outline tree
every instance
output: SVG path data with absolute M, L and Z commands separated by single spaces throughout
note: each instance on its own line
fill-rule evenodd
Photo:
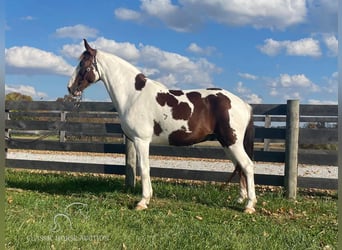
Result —
M 75 100 L 75 98 L 71 95 L 64 95 L 64 98 L 59 97 L 55 100 L 58 102 L 74 102 Z
M 5 97 L 5 100 L 8 101 L 33 101 L 32 97 L 27 95 L 22 94 L 17 92 L 10 92 L 12 93 L 8 93 Z

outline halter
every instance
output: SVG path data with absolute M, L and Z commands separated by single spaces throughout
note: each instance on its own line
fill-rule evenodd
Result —
M 93 58 L 93 60 L 92 64 L 94 67 L 99 77 L 99 81 L 101 77 L 100 78 L 100 73 L 98 69 L 96 57 L 96 54 Z
M 93 56 L 92 65 L 95 69 L 99 77 L 99 78 L 96 82 L 100 80 L 101 80 L 100 72 L 99 72 L 97 64 L 96 56 L 97 55 Z M 79 103 L 82 99 L 82 97 L 83 91 L 80 92 L 82 93 L 78 101 Z M 88 73 L 91 69 L 91 67 L 87 67 L 86 70 Z M 79 86 L 77 86 L 76 89 L 78 91 L 80 91 Z

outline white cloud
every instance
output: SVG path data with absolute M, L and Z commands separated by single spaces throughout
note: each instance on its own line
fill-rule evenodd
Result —
M 204 23 L 208 21 L 212 21 L 226 25 L 232 26 L 242 26 L 249 25 L 258 28 L 283 29 L 287 27 L 302 23 L 306 20 L 307 10 L 305 0 L 258 0 L 260 1 L 248 0 L 225 1 L 221 0 L 181 0 L 179 5 L 174 4 L 171 0 L 142 0 L 139 11 L 123 8 L 119 8 L 114 11 L 116 17 L 123 20 L 146 21 L 151 21 L 151 19 L 156 19 L 161 21 L 168 27 L 177 31 L 191 31 Z
M 216 50 L 215 47 L 209 46 L 203 48 L 199 46 L 195 43 L 191 43 L 188 47 L 187 49 L 188 51 L 193 53 L 196 54 L 210 56 L 208 55 L 214 54 L 212 53 Z
M 322 105 L 336 105 L 338 102 L 337 101 L 325 100 L 309 99 L 308 102 L 309 104 Z
M 191 43 L 187 49 L 189 51 L 195 53 L 203 53 L 203 49 L 200 47 L 195 43 Z
M 279 94 L 278 90 L 276 89 L 278 88 L 273 88 L 273 86 L 270 90 L 269 94 L 271 95 L 269 96 L 278 96 Z
M 115 10 L 114 13 L 117 18 L 123 20 L 139 20 L 141 17 L 140 13 L 136 11 L 128 9 L 123 8 L 119 8 Z
M 247 103 L 256 104 L 261 104 L 263 101 L 263 99 L 256 94 L 247 94 L 246 98 L 245 96 L 245 100 Z
M 316 93 L 322 90 L 318 85 L 314 83 L 308 78 L 303 74 L 290 75 L 288 74 L 280 74 L 280 76 L 272 80 L 269 85 L 270 89 L 269 90 L 269 95 L 273 97 L 278 97 L 284 100 L 293 99 L 302 99 L 311 93 Z
M 188 31 L 192 29 L 194 24 L 197 26 L 193 19 L 197 19 L 195 15 L 185 9 L 178 6 L 172 4 L 171 0 L 142 0 L 141 3 L 142 3 L 140 7 L 142 12 L 141 15 L 146 20 L 153 18 L 158 19 L 165 23 L 168 27 L 172 29 L 180 32 L 184 32 Z M 183 3 L 187 1 L 183 1 Z
M 261 52 L 270 56 L 274 56 L 279 54 L 280 52 L 284 47 L 284 46 L 281 42 L 271 39 L 266 39 L 263 46 L 259 46 L 259 48 Z
M 139 56 L 139 51 L 134 44 L 127 42 L 117 42 L 113 40 L 106 39 L 102 37 L 100 37 L 95 40 L 93 44 L 97 48 L 104 51 L 115 54 L 129 61 L 134 61 L 138 60 Z
M 74 39 L 91 38 L 97 37 L 98 33 L 98 30 L 89 27 L 81 24 L 79 24 L 72 26 L 68 26 L 60 28 L 57 29 L 55 33 L 56 36 L 60 38 L 70 38 Z
M 293 75 L 291 76 L 287 74 L 281 74 L 279 78 L 279 84 L 283 87 L 299 87 L 308 88 L 314 84 L 303 74 Z
M 85 49 L 82 41 L 81 43 L 77 44 L 69 44 L 63 45 L 61 52 L 64 56 L 71 58 L 78 59 Z
M 149 45 L 139 44 L 137 48 L 133 43 L 122 42 L 122 43 L 100 37 L 89 44 L 93 47 L 119 56 L 140 68 L 144 74 L 153 79 L 161 82 L 171 88 L 213 87 L 212 75 L 221 72 L 221 69 L 204 58 L 196 59 L 191 59 L 185 56 L 179 54 L 161 50 L 162 49 Z M 78 58 L 84 50 L 83 42 L 78 44 L 74 44 L 64 45 L 62 51 L 63 54 L 69 57 Z
M 110 40 L 102 37 L 98 37 L 95 41 L 91 42 L 89 42 L 90 44 L 93 48 L 102 50 L 107 52 L 112 53 L 125 59 L 129 61 L 134 62 L 139 58 L 139 51 L 134 44 L 127 42 L 120 43 L 113 40 Z M 83 41 L 78 44 L 68 44 L 63 46 L 62 50 L 62 54 L 68 57 L 74 58 L 78 58 L 82 53 L 85 50 Z
M 283 99 L 286 100 L 296 99 L 300 100 L 303 99 L 302 95 L 298 92 L 289 92 L 291 93 L 287 93 L 283 94 Z
M 316 57 L 321 56 L 321 52 L 319 44 L 319 41 L 315 40 L 311 38 L 305 38 L 297 41 L 291 41 L 285 42 L 286 50 L 286 51 L 288 55 L 299 56 L 309 56 Z
M 324 34 L 323 36 L 323 40 L 328 49 L 329 50 L 328 55 L 333 56 L 337 56 L 338 54 L 338 41 L 335 35 L 331 34 Z
M 151 76 L 167 85 L 169 87 L 171 85 L 179 87 L 184 86 L 210 87 L 214 85 L 213 84 L 211 75 L 220 72 L 221 70 L 213 64 L 205 59 L 191 60 L 184 56 L 178 54 L 165 51 L 153 46 L 145 45 L 140 45 L 140 56 L 139 63 L 145 67 L 158 69 L 158 73 Z M 172 75 L 173 83 L 169 82 L 164 82 L 166 76 L 171 77 Z
M 263 45 L 258 47 L 261 52 L 270 56 L 274 56 L 280 54 L 284 50 L 287 55 L 296 56 L 305 56 L 318 57 L 322 55 L 319 43 L 319 41 L 312 38 L 305 38 L 295 41 L 291 41 L 287 40 L 283 41 L 277 41 L 270 38 L 265 40 Z
M 325 92 L 332 94 L 337 94 L 338 92 L 338 72 L 333 72 L 331 76 L 327 77 L 323 77 L 323 87 L 322 87 Z
M 21 20 L 28 21 L 32 21 L 36 19 L 35 17 L 28 15 L 30 16 L 25 16 L 21 18 Z
M 12 47 L 5 50 L 6 72 L 20 74 L 49 74 L 64 75 L 68 76 L 72 73 L 73 67 L 71 66 L 61 57 L 49 52 L 35 48 L 26 46 L 21 47 Z
M 281 74 L 278 80 L 279 83 L 281 87 L 290 88 L 302 88 L 306 90 L 307 91 L 313 92 L 317 92 L 320 90 L 319 86 L 315 84 L 310 80 L 303 74 L 291 75 L 293 76 L 286 74 Z
M 262 0 L 258 1 L 250 0 L 230 1 L 229 4 L 226 2 L 218 0 L 207 0 L 203 1 L 199 0 L 197 1 L 188 1 L 191 2 L 197 2 L 195 3 L 203 7 L 204 14 L 208 10 L 210 17 L 218 22 L 230 25 L 250 25 L 256 28 L 261 28 L 282 29 L 300 23 L 304 22 L 306 14 L 305 0 L 272 0 L 274 1 Z
M 239 81 L 237 84 L 236 91 L 240 94 L 245 94 L 249 92 L 249 90 L 243 86 L 243 82 Z
M 338 72 L 333 72 L 330 76 L 322 77 L 319 83 L 319 85 L 313 82 L 304 74 L 296 74 L 292 75 L 288 74 L 281 74 L 277 77 L 273 79 L 264 78 L 268 83 L 268 93 L 271 97 L 284 100 L 291 99 L 300 99 L 302 103 L 314 103 L 315 101 L 328 104 L 329 103 L 336 103 L 336 101 L 338 90 Z M 331 101 L 323 101 L 322 100 L 331 98 Z M 320 99 L 321 101 L 316 101 Z
M 263 99 L 261 97 L 254 93 L 252 93 L 252 91 L 244 86 L 243 82 L 239 81 L 237 84 L 236 90 L 237 92 L 241 97 L 243 99 L 247 102 L 249 103 L 258 104 L 262 103 Z
M 258 78 L 259 77 L 252 74 L 246 73 L 238 73 L 239 76 L 246 79 L 251 80 L 257 80 Z
M 30 96 L 34 99 L 42 99 L 48 97 L 48 96 L 46 93 L 37 91 L 33 86 L 25 85 L 9 85 L 5 84 L 5 93 L 7 94 L 12 92 L 16 92 L 21 93 L 21 94 Z

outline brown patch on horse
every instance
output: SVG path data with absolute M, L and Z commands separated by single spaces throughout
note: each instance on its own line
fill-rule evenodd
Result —
M 183 102 L 179 102 L 177 98 L 173 95 L 168 93 L 158 93 L 156 99 L 157 101 L 161 106 L 165 106 L 165 104 L 171 108 L 172 115 L 173 119 L 178 120 L 188 120 L 191 114 L 191 109 L 189 105 L 187 103 Z
M 140 91 L 145 87 L 146 83 L 146 76 L 144 74 L 140 73 L 136 75 L 135 80 L 135 89 L 139 91 Z
M 179 120 L 186 120 L 190 117 L 191 113 L 191 109 L 189 105 L 188 104 L 184 102 L 180 102 L 177 106 L 173 107 L 172 111 L 172 115 L 174 119 Z
M 175 96 L 180 96 L 184 94 L 185 93 L 181 90 L 169 90 L 169 93 L 173 94 Z
M 188 121 L 189 133 L 184 129 L 180 129 L 172 132 L 169 136 L 169 144 L 179 146 L 184 145 L 191 145 L 206 140 L 210 135 L 215 134 L 220 143 L 224 146 L 227 147 L 235 143 L 236 137 L 234 130 L 230 127 L 229 120 L 229 114 L 228 112 L 231 107 L 231 103 L 229 98 L 221 93 L 213 94 L 207 96 L 203 98 L 199 92 L 193 92 L 186 93 L 187 98 L 193 103 L 194 109 L 192 114 Z
M 154 133 L 157 137 L 158 136 L 162 133 L 162 129 L 159 123 L 154 120 Z
M 169 106 L 170 107 L 174 107 L 176 104 L 177 106 L 178 100 L 175 98 L 176 97 L 168 93 L 158 93 L 156 99 L 157 101 L 161 106 L 165 106 L 165 104 Z
M 228 147 L 236 142 L 237 139 L 233 129 L 230 126 L 229 108 L 230 110 L 231 108 L 231 102 L 229 98 L 221 93 L 217 93 L 216 96 L 211 95 L 207 96 L 210 97 L 211 101 L 212 109 L 213 109 L 216 120 L 215 134 L 217 134 L 217 138 L 219 142 L 220 142 L 222 146 Z
M 223 90 L 220 88 L 213 87 L 211 88 L 206 88 L 206 90 L 211 90 L 219 91 Z
M 82 91 L 86 88 L 92 83 L 95 82 L 96 77 L 93 71 L 94 71 L 93 61 L 94 59 L 94 53 L 96 56 L 96 50 L 89 51 L 87 50 L 81 54 L 79 66 L 80 68 L 76 77 L 75 81 L 77 84 L 77 90 Z

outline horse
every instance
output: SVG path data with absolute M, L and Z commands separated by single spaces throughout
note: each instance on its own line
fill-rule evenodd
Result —
M 236 168 L 234 172 L 238 172 L 240 176 L 240 191 L 238 202 L 243 203 L 247 197 L 244 213 L 255 213 L 256 197 L 254 179 L 254 167 L 252 159 L 253 149 L 254 132 L 251 106 L 232 93 L 220 88 L 213 88 L 190 90 L 175 90 L 169 89 L 161 83 L 148 78 L 135 66 L 115 55 L 100 50 L 94 49 L 89 45 L 86 39 L 84 39 L 85 50 L 80 57 L 79 64 L 75 67 L 67 87 L 70 94 L 75 97 L 80 97 L 85 89 L 90 85 L 101 80 L 104 84 L 118 113 L 124 134 L 133 142 L 137 158 L 137 167 L 141 168 L 142 197 L 136 206 L 136 210 L 142 210 L 147 209 L 153 193 L 150 175 L 149 154 L 150 143 L 155 143 L 178 146 L 189 146 L 206 140 L 215 136 L 224 149 L 227 156 L 232 161 Z

